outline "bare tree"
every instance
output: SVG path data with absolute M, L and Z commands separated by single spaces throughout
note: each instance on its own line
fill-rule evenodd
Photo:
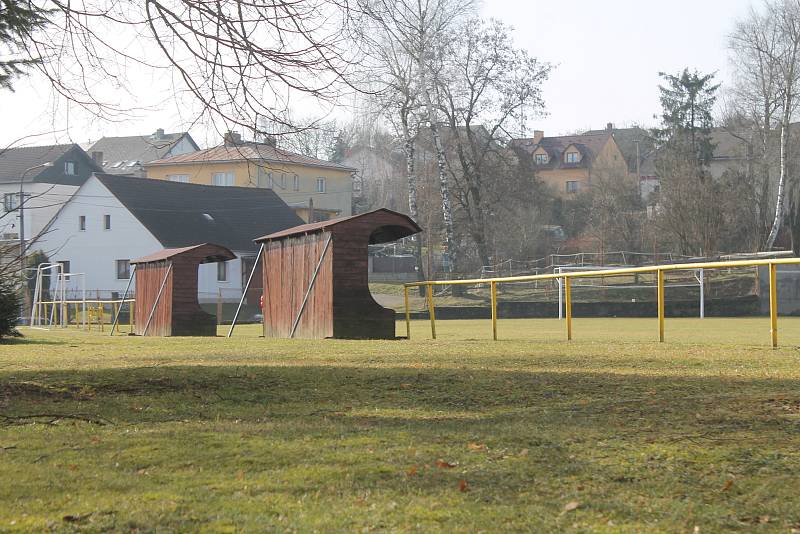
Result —
M 440 134 L 440 122 L 434 96 L 435 88 L 435 72 L 441 64 L 441 55 L 458 22 L 473 10 L 472 0 L 361 0 L 362 9 L 367 13 L 379 33 L 389 40 L 409 58 L 417 77 L 418 95 L 436 152 L 443 222 L 445 236 L 444 243 L 452 264 L 457 266 L 458 250 L 455 241 L 451 197 L 444 146 Z
M 788 170 L 790 123 L 797 106 L 800 89 L 800 3 L 796 0 L 765 0 L 763 11 L 751 10 L 746 19 L 739 21 L 729 43 L 742 78 L 737 87 L 737 94 L 761 136 L 762 153 L 766 155 L 770 133 L 776 126 L 780 129 L 779 176 L 776 191 L 774 217 L 764 245 L 767 250 L 773 246 L 784 219 L 786 208 L 786 194 L 789 184 Z
M 195 0 L 146 0 L 142 2 L 118 2 L 111 0 L 42 0 L 34 5 L 48 22 L 34 31 L 26 33 L 20 44 L 58 93 L 69 101 L 105 118 L 113 118 L 132 110 L 102 99 L 103 89 L 125 93 L 130 87 L 130 78 L 143 72 L 160 73 L 178 80 L 178 90 L 187 93 L 199 106 L 199 113 L 223 122 L 225 129 L 236 126 L 262 134 L 258 126 L 261 116 L 288 127 L 284 113 L 293 95 L 304 95 L 326 103 L 337 97 L 358 51 L 350 37 L 351 19 L 359 14 L 343 0 L 273 0 L 255 3 L 244 0 L 221 0 L 214 2 Z
M 476 246 L 480 260 L 484 266 L 490 264 L 490 255 L 486 235 L 486 220 L 491 206 L 507 199 L 491 197 L 493 189 L 490 180 L 512 175 L 507 169 L 499 174 L 492 171 L 498 167 L 513 166 L 516 160 L 504 149 L 504 141 L 511 124 L 519 124 L 523 115 L 537 115 L 544 109 L 540 86 L 548 77 L 551 67 L 531 56 L 525 51 L 514 47 L 509 27 L 498 21 L 484 21 L 474 17 L 456 28 L 445 50 L 442 66 L 438 71 L 436 89 L 437 102 L 448 123 L 448 147 L 455 157 L 448 159 L 448 168 L 456 188 L 455 197 L 463 214 L 469 234 Z M 518 184 L 521 190 L 526 185 Z

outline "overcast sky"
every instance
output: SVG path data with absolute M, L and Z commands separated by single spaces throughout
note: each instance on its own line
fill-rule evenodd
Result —
M 731 77 L 725 41 L 736 19 L 747 14 L 751 0 L 572 0 L 567 2 L 532 0 L 485 0 L 484 13 L 514 26 L 517 44 L 538 57 L 559 65 L 543 88 L 548 116 L 536 121 L 528 121 L 527 128 L 544 130 L 549 136 L 593 128 L 603 128 L 609 122 L 622 126 L 636 123 L 654 125 L 653 115 L 659 112 L 658 90 L 659 72 L 677 73 L 687 66 L 705 72 L 718 71 L 718 79 L 726 83 Z
M 593 128 L 603 128 L 609 121 L 618 126 L 635 124 L 654 125 L 653 115 L 659 112 L 658 91 L 659 71 L 676 73 L 686 66 L 705 72 L 717 71 L 719 81 L 728 82 L 731 76 L 725 42 L 735 20 L 746 13 L 752 0 L 572 0 L 568 3 L 549 0 L 484 0 L 484 16 L 498 18 L 513 26 L 518 46 L 526 48 L 534 55 L 558 66 L 543 89 L 548 116 L 527 121 L 528 130 L 541 129 L 551 136 Z M 103 135 L 146 135 L 161 127 L 171 131 L 186 129 L 189 118 L 169 96 L 153 94 L 151 88 L 164 81 L 137 76 L 135 95 L 118 95 L 121 104 L 154 108 L 138 112 L 136 118 L 115 123 L 88 120 L 59 106 L 45 83 L 34 78 L 17 83 L 17 93 L 0 92 L 0 111 L 3 117 L 0 145 L 5 146 L 25 135 L 44 134 L 25 140 L 23 145 L 95 140 Z M 219 143 L 216 134 L 194 126 L 191 131 L 201 147 Z

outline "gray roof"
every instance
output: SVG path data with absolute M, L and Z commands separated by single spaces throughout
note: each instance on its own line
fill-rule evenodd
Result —
M 628 128 L 614 128 L 602 130 L 592 130 L 585 133 L 588 134 L 595 134 L 603 132 L 612 134 L 616 142 L 626 161 L 629 172 L 636 173 L 636 154 L 637 152 L 636 141 L 639 141 L 639 148 L 640 168 L 655 150 L 655 141 L 648 130 L 637 126 Z
M 529 154 L 533 154 L 539 147 L 544 148 L 550 157 L 547 164 L 537 165 L 539 169 L 575 168 L 588 167 L 603 148 L 611 136 L 609 132 L 603 132 L 578 135 L 547 137 L 542 137 L 537 144 L 533 138 L 512 139 L 510 146 L 522 149 Z M 579 163 L 567 163 L 562 156 L 563 152 L 571 145 L 577 147 L 582 156 Z
M 199 149 L 187 132 L 166 133 L 160 130 L 153 134 L 146 136 L 103 137 L 93 144 L 86 150 L 91 156 L 91 152 L 103 152 L 103 166 L 104 172 L 112 174 L 127 174 L 140 171 L 142 164 L 163 158 L 168 155 L 169 151 L 186 135 L 196 149 Z
M 94 174 L 98 179 L 153 235 L 166 248 L 174 248 L 206 243 L 217 244 L 239 252 L 256 251 L 253 240 L 261 236 L 303 224 L 303 220 L 271 189 L 236 187 L 220 187 L 105 174 Z
M 0 183 L 19 182 L 24 176 L 24 182 L 38 182 L 71 185 L 81 185 L 91 173 L 100 169 L 77 144 L 56 145 L 8 148 L 0 151 Z M 64 161 L 73 161 L 75 165 L 75 175 L 65 175 Z M 53 167 L 43 167 L 31 170 L 27 173 L 24 171 L 46 163 L 53 163 Z

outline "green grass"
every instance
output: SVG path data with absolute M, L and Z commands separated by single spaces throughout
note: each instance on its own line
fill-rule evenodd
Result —
M 439 532 L 792 532 L 800 529 L 800 319 L 781 318 L 781 349 L 769 349 L 768 318 L 750 319 L 667 319 L 667 344 L 654 343 L 655 319 L 575 319 L 573 343 L 563 341 L 563 323 L 553 320 L 500 320 L 500 341 L 492 342 L 489 321 L 439 321 L 434 342 L 424 321 L 414 322 L 411 341 L 266 340 L 258 338 L 258 326 L 239 327 L 233 339 L 107 337 L 96 332 L 26 331 L 26 339 L 0 346 L 0 531 L 150 532 L 154 531 Z

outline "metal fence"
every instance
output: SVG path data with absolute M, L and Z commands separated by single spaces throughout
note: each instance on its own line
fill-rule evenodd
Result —
M 708 270 L 763 266 L 768 266 L 769 289 L 770 331 L 772 347 L 778 347 L 778 312 L 777 267 L 781 265 L 800 265 L 800 258 L 780 258 L 776 259 L 715 262 L 685 263 L 639 267 L 570 272 L 484 279 L 434 280 L 408 283 L 404 284 L 404 300 L 407 337 L 411 338 L 409 298 L 409 289 L 413 287 L 425 287 L 428 307 L 432 338 L 436 339 L 436 330 L 434 296 L 433 290 L 434 286 L 490 284 L 491 306 L 491 322 L 493 339 L 497 341 L 497 286 L 503 284 L 510 284 L 543 280 L 559 280 L 563 285 L 564 292 L 563 301 L 566 328 L 566 338 L 571 341 L 573 332 L 572 317 L 572 296 L 573 280 L 622 275 L 652 273 L 656 276 L 657 298 L 658 336 L 660 343 L 665 340 L 665 308 L 664 301 L 665 287 L 664 276 L 666 272 Z

